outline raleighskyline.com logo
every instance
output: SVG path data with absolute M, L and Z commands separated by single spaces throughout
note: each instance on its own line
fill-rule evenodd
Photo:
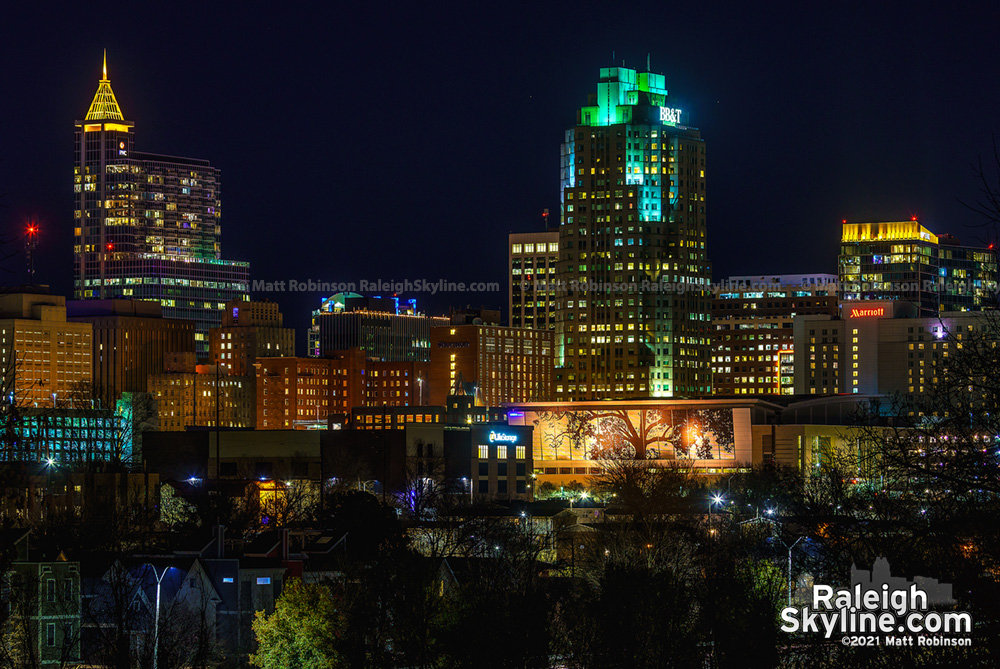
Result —
M 838 589 L 828 585 L 813 585 L 810 606 L 787 607 L 781 611 L 781 630 L 787 633 L 822 634 L 826 640 L 840 634 L 842 645 L 851 646 L 971 646 L 972 618 L 968 612 L 933 609 L 953 607 L 952 585 L 917 576 L 911 581 L 891 575 L 888 560 L 878 557 L 871 572 L 851 567 L 851 587 Z

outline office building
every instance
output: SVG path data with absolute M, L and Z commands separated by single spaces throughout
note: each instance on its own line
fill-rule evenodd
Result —
M 997 307 L 997 261 L 992 249 L 961 245 L 958 239 L 950 235 L 936 235 L 925 228 L 915 218 L 908 222 L 843 223 L 839 263 L 840 299 L 845 303 L 869 300 L 883 301 L 888 300 L 913 303 L 919 316 L 933 316 L 943 312 L 976 310 Z
M 276 303 L 268 301 L 250 301 L 234 300 L 226 303 L 222 316 L 221 327 L 210 329 L 210 348 L 212 360 L 227 367 L 231 374 L 238 376 L 255 376 L 254 363 L 258 357 L 295 357 L 295 329 L 283 327 L 283 317 Z
M 322 301 L 321 308 L 313 314 L 313 322 L 309 335 L 309 353 L 320 358 L 329 352 L 360 348 L 366 358 L 391 362 L 404 361 L 427 362 L 430 358 L 430 327 L 435 324 L 446 324 L 448 319 L 429 317 L 417 312 L 415 300 L 402 301 L 398 298 L 362 296 L 354 293 L 339 293 Z
M 839 313 L 837 301 L 837 276 L 829 274 L 806 275 L 734 276 L 725 281 L 713 299 L 712 330 L 713 395 L 728 395 L 793 394 L 793 320 L 797 314 L 828 314 L 834 316 Z
M 3 391 L 7 401 L 23 407 L 51 407 L 69 403 L 75 399 L 84 399 L 92 385 L 92 327 L 90 323 L 68 321 L 65 297 L 49 294 L 46 286 L 31 286 L 16 289 L 11 293 L 0 295 L 0 360 L 4 380 Z
M 325 429 L 331 420 L 345 420 L 353 407 L 363 405 L 365 396 L 365 361 L 363 352 L 358 348 L 346 351 L 332 352 L 325 358 L 258 358 L 256 373 L 256 406 L 257 424 L 260 429 Z
M 447 396 L 454 393 L 460 379 L 474 387 L 475 401 L 486 406 L 499 406 L 509 402 L 543 401 L 552 398 L 554 332 L 547 330 L 467 324 L 435 327 L 431 329 L 431 358 L 429 368 L 429 404 L 443 405 Z
M 510 277 L 508 302 L 510 327 L 536 329 L 555 329 L 555 285 L 556 271 L 559 258 L 559 230 L 542 232 L 522 233 L 510 233 L 508 240 L 508 262 Z
M 110 409 L 69 406 L 70 401 L 57 407 L 23 407 L 7 419 L 8 436 L 0 445 L 0 462 L 20 462 L 41 463 L 45 466 L 107 462 L 131 464 L 139 446 L 137 432 L 134 427 L 131 401 L 127 395 Z
M 465 424 L 453 423 L 420 424 L 409 422 L 395 430 L 351 428 L 326 432 L 321 437 L 324 474 L 334 477 L 370 482 L 377 493 L 391 493 L 403 499 L 411 499 L 402 493 L 438 488 L 443 493 L 479 498 L 529 501 L 533 498 L 532 477 L 532 426 L 512 427 L 502 423 Z
M 75 269 L 74 294 L 77 300 L 124 298 L 160 301 L 165 316 L 195 321 L 198 355 L 207 356 L 209 327 L 217 326 L 226 301 L 245 298 L 249 288 L 249 263 L 222 259 L 220 172 L 205 160 L 138 152 L 135 145 L 134 122 L 125 119 L 112 90 L 105 63 L 104 75 L 84 119 L 76 122 L 74 238 Z
M 79 323 L 88 323 L 92 326 L 93 396 L 109 405 L 124 393 L 147 392 L 148 375 L 163 373 L 165 354 L 195 352 L 195 323 L 189 320 L 164 318 L 161 304 L 156 301 L 111 299 L 107 300 L 80 300 L 67 302 L 67 321 Z
M 712 391 L 710 350 L 711 266 L 707 256 L 706 199 L 706 147 L 700 131 L 685 124 L 687 115 L 670 100 L 663 75 L 619 67 L 601 68 L 597 91 L 577 113 L 577 124 L 565 132 L 561 160 L 561 212 L 556 319 L 556 397 L 565 400 L 615 399 L 706 395 Z
M 150 375 L 148 379 L 148 391 L 155 403 L 157 418 L 157 431 L 178 431 L 193 427 L 255 428 L 256 408 L 255 386 L 253 377 L 231 375 L 223 365 L 196 365 L 192 354 L 175 356 L 168 356 L 164 372 Z

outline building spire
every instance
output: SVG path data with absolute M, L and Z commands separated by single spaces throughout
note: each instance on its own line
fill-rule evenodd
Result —
M 99 82 L 99 86 L 84 120 L 89 121 L 116 120 L 125 120 L 110 85 L 110 81 L 107 76 L 106 53 L 105 48 L 103 63 L 103 77 Z

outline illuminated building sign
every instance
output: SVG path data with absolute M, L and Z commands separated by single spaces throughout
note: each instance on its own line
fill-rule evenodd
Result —
M 678 108 L 674 108 L 660 107 L 660 122 L 678 124 L 681 120 L 681 114 L 682 110 Z
M 516 443 L 518 438 L 516 434 L 513 434 L 495 431 L 490 431 L 488 439 L 490 443 Z
M 851 308 L 850 316 L 851 318 L 864 317 L 882 317 L 885 313 L 884 307 L 880 307 L 876 308 Z

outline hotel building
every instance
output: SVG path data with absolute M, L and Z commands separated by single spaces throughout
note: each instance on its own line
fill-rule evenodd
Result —
M 74 238 L 75 269 L 74 292 L 76 299 L 128 298 L 160 301 L 165 317 L 193 320 L 196 325 L 196 344 L 199 355 L 207 356 L 209 328 L 219 324 L 222 307 L 230 300 L 245 299 L 249 288 L 249 263 L 222 259 L 220 172 L 205 160 L 144 153 L 135 149 L 134 123 L 125 119 L 112 90 L 105 63 L 104 74 L 84 119 L 76 122 Z
M 707 254 L 706 199 L 706 146 L 700 131 L 685 124 L 686 115 L 668 96 L 664 75 L 618 67 L 601 68 L 597 91 L 578 112 L 576 125 L 565 132 L 561 160 L 561 218 L 557 278 L 561 291 L 556 298 L 555 395 L 564 401 L 705 395 L 711 393 L 711 266 Z
M 948 312 L 932 317 L 918 315 L 916 304 L 899 300 L 845 303 L 840 316 L 818 315 L 796 317 L 794 324 L 794 394 L 831 394 L 840 393 L 888 395 L 895 394 L 908 395 L 928 392 L 940 379 L 943 367 L 969 337 L 997 337 L 995 312 Z
M 323 357 L 329 352 L 360 348 L 366 358 L 390 362 L 405 361 L 427 362 L 430 358 L 430 329 L 432 325 L 448 323 L 448 319 L 429 317 L 417 312 L 415 300 L 400 301 L 399 298 L 362 296 L 355 293 L 339 293 L 322 301 L 321 308 L 313 313 L 313 323 L 309 333 L 309 355 Z
M 361 349 L 333 353 L 324 358 L 258 358 L 256 366 L 256 413 L 258 429 L 295 429 L 326 428 L 331 415 L 349 417 L 352 407 L 363 405 L 365 394 L 365 359 Z

